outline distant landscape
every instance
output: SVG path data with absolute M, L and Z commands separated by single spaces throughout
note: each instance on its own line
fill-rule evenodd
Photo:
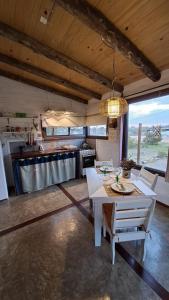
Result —
M 157 99 L 145 101 L 140 103 L 132 104 L 130 105 L 129 114 L 129 125 L 128 148 L 128 157 L 132 158 L 133 160 L 137 161 L 137 152 L 138 132 L 138 127 L 140 122 L 142 125 L 141 143 L 140 160 L 140 164 L 164 171 L 166 170 L 168 153 L 169 143 L 169 96 L 165 96 Z

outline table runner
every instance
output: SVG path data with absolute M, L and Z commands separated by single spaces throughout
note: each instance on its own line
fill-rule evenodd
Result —
M 111 185 L 107 185 L 105 184 L 103 185 L 108 196 L 109 197 L 117 196 L 121 195 L 125 195 L 127 194 L 119 193 L 113 190 L 112 191 Z M 135 189 L 134 190 L 132 193 L 126 195 L 137 196 L 142 195 L 144 194 L 136 187 L 135 186 L 135 185 L 130 182 L 131 183 L 125 183 L 126 186 L 126 184 L 132 186 L 130 185 L 134 186 Z
M 107 176 L 108 178 L 110 175 L 110 180 L 107 181 L 111 182 L 110 184 L 105 182 L 103 185 L 108 196 L 109 197 L 117 196 L 122 195 L 127 195 L 136 196 L 143 195 L 143 194 L 130 180 L 130 179 L 123 178 L 122 176 L 119 176 L 119 182 L 125 184 L 126 186 L 126 184 L 134 187 L 134 191 L 132 193 L 128 194 L 119 193 L 113 190 L 112 191 L 111 184 L 113 184 L 115 181 L 115 177 L 117 176 L 112 173 L 114 172 L 106 172 L 105 177 Z M 104 177 L 104 172 L 101 171 L 100 168 L 96 168 L 97 175 L 98 174 L 102 174 Z

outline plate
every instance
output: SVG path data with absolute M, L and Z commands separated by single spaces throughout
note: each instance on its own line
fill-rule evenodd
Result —
M 131 184 L 121 184 L 113 183 L 111 186 L 112 189 L 117 192 L 123 194 L 128 194 L 132 193 L 135 189 L 135 187 Z
M 99 168 L 101 170 L 99 171 L 106 172 L 112 172 L 113 170 L 113 168 L 109 166 L 103 166 Z

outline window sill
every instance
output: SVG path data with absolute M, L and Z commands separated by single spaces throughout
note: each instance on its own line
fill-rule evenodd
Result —
M 162 177 L 165 177 L 165 172 L 163 171 L 148 167 L 145 166 L 145 168 L 148 172 L 149 171 L 154 174 L 157 174 Z M 141 170 L 142 166 L 141 165 L 137 165 L 136 164 L 135 169 L 140 170 Z
M 72 136 L 56 136 L 46 137 L 45 135 L 44 140 L 45 141 L 49 141 L 62 140 L 66 140 L 79 139 L 83 139 L 86 137 L 83 135 L 74 135 Z
M 90 139 L 97 139 L 108 140 L 108 136 L 88 136 L 85 138 Z

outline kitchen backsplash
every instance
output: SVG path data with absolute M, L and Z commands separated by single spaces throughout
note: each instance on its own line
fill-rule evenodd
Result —
M 82 143 L 85 140 L 83 139 L 73 139 L 71 140 L 61 140 L 46 142 L 40 142 L 39 140 L 38 144 L 39 146 L 42 145 L 44 150 L 55 149 L 60 147 L 64 145 L 73 145 L 79 147 Z

